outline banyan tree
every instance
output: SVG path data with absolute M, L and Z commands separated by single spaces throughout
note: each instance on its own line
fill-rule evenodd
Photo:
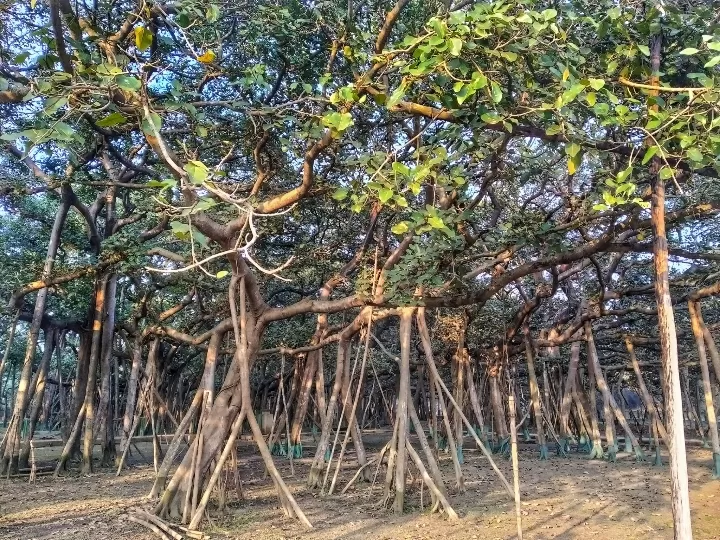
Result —
M 517 445 L 516 428 L 537 444 L 538 459 L 561 459 L 571 451 L 614 462 L 622 452 L 663 465 L 659 449 L 668 449 L 675 537 L 691 538 L 684 436 L 693 432 L 713 449 L 708 474 L 720 475 L 717 415 L 720 357 L 717 350 L 720 177 L 720 29 L 712 1 L 399 1 L 157 2 L 5 2 L 0 10 L 0 171 L 4 354 L 0 366 L 4 421 L 0 474 L 26 471 L 34 434 L 42 425 L 59 431 L 64 443 L 53 474 L 114 466 L 121 475 L 135 436 L 146 432 L 153 442 L 155 512 L 148 525 L 200 527 L 225 468 L 231 463 L 240 490 L 235 442 L 249 432 L 286 514 L 312 526 L 275 465 L 277 459 L 311 459 L 307 487 L 328 496 L 379 479 L 387 508 L 404 512 L 409 469 L 417 471 L 436 511 L 457 520 L 452 494 L 465 489 L 464 450 L 478 448 L 511 498 L 516 491 L 495 463 Z M 379 452 L 364 444 L 363 431 L 382 426 L 388 439 Z M 339 483 L 339 472 L 351 452 L 358 468 L 350 482 Z M 455 478 L 444 477 L 438 463 L 450 460 Z M 310 430 L 316 442 L 313 452 L 302 446 Z M 174 434 L 161 445 L 160 430 Z

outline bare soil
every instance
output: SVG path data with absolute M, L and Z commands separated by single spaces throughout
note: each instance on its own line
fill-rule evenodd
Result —
M 262 462 L 250 442 L 241 442 L 239 463 L 246 501 L 238 501 L 232 489 L 223 516 L 211 508 L 212 523 L 203 525 L 212 538 L 255 539 L 431 539 L 504 539 L 515 537 L 514 504 L 502 488 L 484 457 L 474 450 L 465 451 L 465 493 L 459 493 L 452 485 L 452 465 L 449 455 L 444 455 L 441 462 L 454 508 L 462 518 L 457 523 L 427 512 L 428 492 L 424 490 L 424 511 L 421 507 L 419 481 L 411 478 L 406 497 L 406 514 L 398 517 L 381 507 L 383 471 L 375 485 L 357 483 L 344 495 L 321 497 L 303 486 L 311 462 L 312 442 L 308 441 L 304 459 L 294 460 L 295 476 L 290 476 L 290 462 L 284 457 L 275 461 L 314 528 L 309 531 L 281 515 L 270 479 L 264 477 Z M 619 454 L 618 462 L 590 461 L 583 454 L 572 454 L 569 458 L 553 457 L 541 463 L 533 446 L 521 447 L 520 459 L 523 527 L 526 539 L 587 538 L 659 539 L 672 538 L 667 467 L 653 467 L 650 461 L 637 464 L 631 456 Z M 0 488 L 0 538 L 11 540 L 50 539 L 118 539 L 141 540 L 154 538 L 153 534 L 123 517 L 131 507 L 152 508 L 152 502 L 144 499 L 152 484 L 153 470 L 135 452 L 135 465 L 118 477 L 106 469 L 93 476 L 68 476 L 56 481 L 50 476 L 40 476 L 31 484 L 26 477 L 1 481 Z M 720 539 L 720 481 L 710 479 L 711 451 L 689 446 L 688 460 L 695 539 Z M 338 493 L 355 473 L 357 466 L 351 454 L 340 476 Z M 497 464 L 510 479 L 510 461 L 497 456 Z M 58 449 L 47 448 L 38 459 L 46 459 Z M 152 456 L 149 445 L 139 445 L 144 456 Z

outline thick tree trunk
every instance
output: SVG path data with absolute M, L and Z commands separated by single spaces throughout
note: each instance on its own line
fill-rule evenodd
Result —
M 105 316 L 101 338 L 100 387 L 100 393 L 95 430 L 101 443 L 102 467 L 110 466 L 115 458 L 115 448 L 113 424 L 114 420 L 110 406 L 112 389 L 111 380 L 113 345 L 115 326 L 117 275 L 113 274 L 108 280 L 105 307 Z

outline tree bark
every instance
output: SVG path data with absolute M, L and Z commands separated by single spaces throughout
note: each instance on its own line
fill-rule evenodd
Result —
M 701 370 L 708 427 L 712 446 L 713 456 L 713 465 L 712 469 L 714 478 L 720 477 L 720 440 L 718 436 L 718 429 L 717 422 L 713 400 L 711 384 L 704 337 L 698 314 L 699 310 L 698 302 L 689 301 L 688 305 L 692 329 L 694 335 L 698 352 L 698 358 Z
M 38 290 L 27 340 L 27 344 L 15 400 L 13 415 L 6 431 L 5 447 L 0 449 L 3 453 L 3 457 L 0 463 L 0 474 L 15 471 L 19 455 L 21 426 L 27 410 L 27 396 L 32 373 L 32 369 L 48 293 L 47 286 Z M 42 282 L 48 280 L 51 276 L 61 239 L 63 229 L 70 206 L 68 188 L 63 187 L 61 203 L 56 213 L 51 233 L 41 278 Z

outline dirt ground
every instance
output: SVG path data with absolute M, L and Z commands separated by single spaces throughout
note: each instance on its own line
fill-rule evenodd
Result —
M 461 495 L 450 484 L 453 464 L 446 454 L 440 463 L 448 483 L 451 502 L 462 519 L 455 522 L 421 511 L 419 484 L 409 485 L 406 497 L 406 514 L 398 518 L 378 505 L 383 493 L 381 485 L 356 484 L 344 495 L 321 497 L 303 487 L 311 459 L 295 460 L 295 475 L 291 477 L 289 460 L 277 457 L 275 461 L 314 528 L 309 531 L 281 515 L 270 480 L 263 477 L 262 462 L 248 441 L 240 444 L 240 469 L 246 500 L 239 503 L 232 494 L 223 516 L 212 511 L 212 523 L 204 526 L 212 538 L 254 539 L 431 539 L 503 539 L 515 536 L 514 506 L 486 461 L 477 451 L 466 451 L 464 469 L 466 490 Z M 617 463 L 589 461 L 585 455 L 572 454 L 568 459 L 552 456 L 548 462 L 537 461 L 537 452 L 529 446 L 521 449 L 520 462 L 523 526 L 526 539 L 587 538 L 659 539 L 672 538 L 668 469 L 653 467 L 651 462 L 639 463 L 622 453 Z M 144 498 L 152 485 L 152 465 L 137 464 L 117 478 L 110 470 L 86 477 L 70 476 L 57 480 L 45 475 L 30 484 L 27 478 L 4 480 L 0 484 L 0 538 L 10 540 L 50 539 L 95 540 L 100 538 L 138 540 L 155 538 L 151 533 L 123 517 L 128 508 L 140 506 L 150 508 L 153 504 Z M 720 539 L 720 481 L 709 478 L 711 451 L 689 446 L 688 459 L 694 534 L 696 539 Z M 350 461 L 341 473 L 339 484 L 342 488 L 356 471 L 356 462 Z M 497 457 L 498 466 L 511 479 L 511 467 L 508 459 Z M 145 455 L 151 455 L 148 447 L 140 446 Z M 427 490 L 423 491 L 425 505 L 429 498 Z

